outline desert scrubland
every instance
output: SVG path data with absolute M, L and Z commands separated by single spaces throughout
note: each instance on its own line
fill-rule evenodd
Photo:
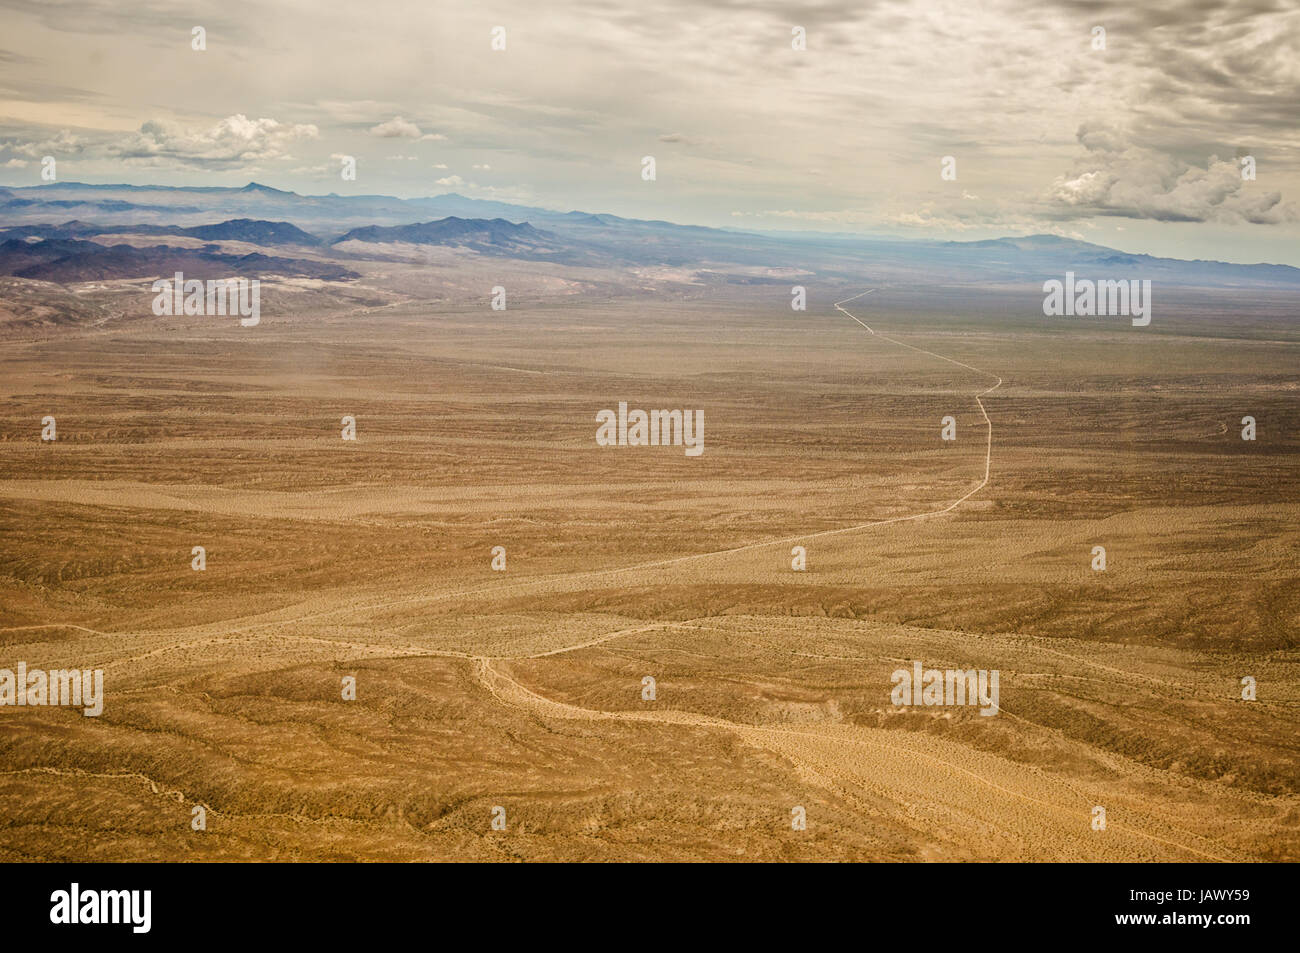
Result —
M 153 317 L 140 282 L 63 287 L 5 278 L 0 358 L 0 667 L 104 669 L 104 712 L 13 707 L 0 712 L 0 856 L 7 860 L 618 860 L 1300 860 L 1300 588 L 1300 334 L 1289 294 L 1169 291 L 1146 330 L 1119 319 L 1045 319 L 1038 289 L 923 289 L 873 278 L 809 284 L 808 312 L 791 312 L 788 276 L 729 283 L 665 268 L 630 281 L 591 269 L 453 260 L 370 264 L 361 283 L 268 282 L 259 327 L 220 317 Z M 704 410 L 706 448 L 597 446 L 596 413 L 619 405 Z M 891 705 L 891 671 L 925 667 L 999 670 L 1001 710 Z M 831 305 L 872 286 L 879 290 L 844 307 L 881 333 L 873 336 Z M 512 288 L 506 312 L 488 308 L 488 287 Z M 882 334 L 980 369 L 977 373 L 883 339 Z M 791 570 L 792 546 L 807 547 L 807 571 Z M 57 418 L 57 441 L 39 439 L 43 416 Z M 1257 440 L 1240 439 L 1244 415 L 1257 418 Z M 357 440 L 340 439 L 343 416 L 355 416 Z M 956 418 L 957 440 L 939 439 L 944 416 Z M 1258 699 L 1242 700 L 1242 677 L 1257 679 Z M 1091 569 L 1093 546 L 1106 547 L 1106 571 Z M 192 547 L 206 547 L 206 570 L 191 569 Z M 807 830 L 791 829 L 792 808 L 805 808 Z M 494 546 L 506 548 L 506 570 L 491 569 Z M 1094 807 L 1106 807 L 1106 830 L 1091 829 Z M 356 700 L 342 698 L 343 677 L 356 677 Z

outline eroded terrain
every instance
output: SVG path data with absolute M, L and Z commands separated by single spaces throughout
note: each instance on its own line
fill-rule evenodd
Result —
M 1300 854 L 1297 654 L 1300 426 L 1294 313 L 1282 298 L 1187 295 L 1143 333 L 1117 322 L 1044 320 L 1033 294 L 924 293 L 889 286 L 847 308 L 913 350 L 869 334 L 830 306 L 861 288 L 825 289 L 798 315 L 782 285 L 721 288 L 685 281 L 637 298 L 573 269 L 563 281 L 519 275 L 524 291 L 505 313 L 451 284 L 431 295 L 423 270 L 393 264 L 370 288 L 273 290 L 260 327 L 214 318 L 153 319 L 137 294 L 83 294 L 86 318 L 70 327 L 13 328 L 0 344 L 0 667 L 103 668 L 107 693 L 102 717 L 56 708 L 0 708 L 0 854 L 7 859 L 878 859 L 1295 860 Z M 890 673 L 916 660 L 932 667 L 1000 670 L 1000 711 L 892 706 Z M 704 409 L 706 449 L 597 447 L 595 413 L 618 405 Z M 945 513 L 984 478 L 988 433 L 974 399 L 992 380 L 924 352 L 940 353 L 1004 379 L 983 401 L 994 426 L 988 484 Z M 791 547 L 807 546 L 808 571 L 791 571 Z M 1242 416 L 1258 419 L 1258 440 L 1240 440 Z M 57 418 L 58 440 L 39 440 L 44 415 Z M 356 416 L 357 441 L 340 439 L 342 416 Z M 939 439 L 944 415 L 957 418 L 958 440 Z M 1241 700 L 1241 677 L 1257 679 L 1258 700 Z M 206 807 L 207 831 L 190 830 L 194 805 Z M 490 570 L 492 547 L 506 547 L 507 570 Z M 808 830 L 791 830 L 791 807 L 805 807 Z M 1089 568 L 1095 545 L 1107 548 L 1106 572 Z M 1107 830 L 1090 829 L 1095 805 L 1107 807 Z M 492 807 L 505 807 L 507 830 L 490 829 Z M 343 677 L 356 676 L 357 700 L 340 697 Z M 206 547 L 206 571 L 189 568 L 197 545 Z M 656 679 L 656 700 L 641 700 L 644 677 Z

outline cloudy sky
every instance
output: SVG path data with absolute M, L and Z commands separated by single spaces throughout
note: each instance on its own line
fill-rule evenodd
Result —
M 1293 0 L 1174 0 L 1149 11 L 1133 1 L 1040 3 L 922 0 L 780 3 L 769 0 L 335 0 L 227 0 L 180 5 L 159 0 L 0 0 L 0 186 L 39 185 L 41 156 L 56 156 L 60 181 L 185 185 L 242 185 L 251 180 L 304 193 L 431 195 L 452 191 L 479 198 L 726 227 L 827 230 L 953 240 L 1051 231 L 1134 251 L 1189 258 L 1300 263 L 1300 4 Z M 342 155 L 357 158 L 356 181 L 341 179 Z M 642 156 L 656 157 L 656 181 L 642 180 Z M 956 180 L 940 177 L 944 156 L 955 158 Z M 1256 179 L 1242 179 L 1243 156 L 1255 158 Z M 504 27 L 505 50 L 492 50 L 493 28 Z M 205 30 L 206 51 L 192 49 L 195 26 Z M 806 35 L 806 50 L 792 49 L 796 26 Z M 1096 49 L 1095 27 L 1104 27 L 1104 49 Z

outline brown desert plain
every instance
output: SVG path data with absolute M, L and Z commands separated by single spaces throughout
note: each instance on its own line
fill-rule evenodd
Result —
M 807 313 L 790 310 L 790 279 L 730 283 L 663 271 L 624 284 L 522 264 L 505 280 L 487 264 L 389 265 L 358 283 L 267 282 L 259 327 L 220 317 L 153 317 L 147 281 L 61 286 L 4 278 L 0 296 L 0 667 L 103 669 L 103 715 L 53 707 L 0 709 L 0 858 L 7 860 L 892 860 L 1300 860 L 1300 588 L 1300 332 L 1293 294 L 1168 291 L 1145 330 L 1120 319 L 1044 318 L 1038 288 L 913 288 L 871 280 L 810 287 Z M 1000 671 L 1000 712 L 891 704 L 891 673 L 913 665 Z M 619 405 L 704 410 L 706 448 L 596 446 L 596 413 Z M 488 287 L 511 287 L 508 311 L 490 310 Z M 57 441 L 39 439 L 44 415 L 57 418 Z M 790 568 L 795 545 L 807 547 L 807 571 Z M 1258 439 L 1240 439 L 1245 415 L 1257 418 Z M 957 440 L 939 439 L 946 415 L 957 419 Z M 356 417 L 357 440 L 341 439 L 343 416 Z M 1093 546 L 1107 549 L 1106 571 L 1091 569 Z M 191 569 L 192 547 L 206 548 L 206 570 Z M 506 570 L 490 568 L 495 546 L 506 548 Z

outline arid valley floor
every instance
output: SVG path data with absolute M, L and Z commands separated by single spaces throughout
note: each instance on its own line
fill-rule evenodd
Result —
M 1147 330 L 1114 319 L 1044 319 L 1036 290 L 913 289 L 874 280 L 810 289 L 807 313 L 790 311 L 789 280 L 713 286 L 659 276 L 653 292 L 588 293 L 527 273 L 504 313 L 487 307 L 492 275 L 461 272 L 464 286 L 435 297 L 395 273 L 380 292 L 348 301 L 301 286 L 269 295 L 260 327 L 218 317 L 153 318 L 142 290 L 85 289 L 79 301 L 132 303 L 66 327 L 22 328 L 8 311 L 0 352 L 0 666 L 103 668 L 107 701 L 100 718 L 57 707 L 0 710 L 0 858 L 7 860 L 699 860 L 1300 860 L 1300 485 L 1300 327 L 1289 295 L 1170 292 Z M 706 452 L 596 446 L 596 413 L 618 405 L 704 409 Z M 912 665 L 1000 670 L 1001 712 L 892 706 L 890 672 Z M 994 384 L 983 400 L 993 427 L 988 483 L 946 514 L 887 522 L 944 508 L 982 483 L 989 435 L 974 397 Z M 873 285 L 877 292 L 846 306 L 875 336 L 832 306 Z M 4 300 L 51 286 L 9 281 Z M 40 441 L 43 416 L 57 418 L 58 440 Z M 807 546 L 807 571 L 790 569 L 795 544 Z M 939 439 L 943 416 L 956 417 L 957 441 Z M 1240 439 L 1244 415 L 1258 420 L 1258 440 Z M 1242 677 L 1257 679 L 1258 700 L 1241 700 Z M 357 440 L 340 439 L 343 416 L 356 417 Z M 1096 545 L 1108 551 L 1105 573 L 1089 566 Z M 191 570 L 192 547 L 206 547 L 206 570 Z M 506 547 L 506 571 L 490 569 L 494 546 Z M 356 676 L 356 701 L 341 698 L 343 677 Z M 206 808 L 207 830 L 191 829 L 193 807 Z M 1092 830 L 1093 807 L 1106 807 L 1106 830 Z M 641 700 L 643 677 L 656 679 L 656 700 Z M 792 830 L 793 807 L 806 809 L 807 830 Z

